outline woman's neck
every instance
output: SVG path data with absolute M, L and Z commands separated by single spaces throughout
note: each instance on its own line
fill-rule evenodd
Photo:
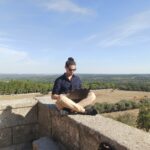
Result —
M 66 73 L 66 78 L 67 76 L 68 80 L 71 80 L 73 75 L 70 75 Z

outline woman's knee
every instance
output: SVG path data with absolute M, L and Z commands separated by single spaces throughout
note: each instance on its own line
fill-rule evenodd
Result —
M 95 102 L 96 98 L 96 96 L 94 92 L 90 91 L 88 95 L 89 95 L 91 101 L 94 102 Z
M 67 97 L 65 94 L 60 94 L 60 100 L 62 100 Z

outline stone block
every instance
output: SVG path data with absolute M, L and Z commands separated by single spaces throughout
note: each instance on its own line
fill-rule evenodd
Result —
M 0 147 L 4 147 L 8 146 L 12 144 L 12 135 L 11 128 L 7 128 L 3 129 L 0 129 Z
M 47 137 L 43 137 L 39 139 L 34 141 L 32 145 L 33 145 L 33 150 L 60 150 L 59 146 L 56 142 L 51 139 Z
M 106 118 L 100 115 L 93 116 L 79 115 L 73 115 L 69 116 L 75 121 L 80 124 L 80 132 L 81 132 L 80 139 L 81 140 L 82 136 L 84 139 L 84 133 L 85 135 L 87 134 L 91 135 L 94 139 L 92 143 L 92 138 L 90 143 L 98 146 L 97 140 L 98 142 L 99 140 L 99 145 L 101 145 L 104 143 L 108 144 L 109 146 L 116 150 L 125 150 L 129 149 L 136 150 L 142 150 L 140 149 L 149 150 L 150 148 L 150 134 L 143 131 L 130 126 L 124 124 L 119 122 L 112 119 Z M 83 144 L 86 139 L 84 140 L 83 140 L 81 146 Z M 81 127 L 82 125 L 83 127 L 82 129 Z M 86 130 L 86 128 L 88 129 L 90 130 Z M 87 133 L 90 132 L 92 133 Z M 98 139 L 97 137 L 98 135 Z
M 96 132 L 85 126 L 81 125 L 80 126 L 80 149 L 85 150 L 92 150 L 90 149 L 94 150 L 98 150 L 99 146 L 101 141 L 100 138 Z
M 33 139 L 34 141 L 37 137 L 38 128 L 38 124 L 28 124 L 30 125 L 25 125 L 13 127 L 13 144 L 18 144 L 26 142 L 32 142 Z
M 51 125 L 52 127 L 51 123 L 52 121 L 49 110 L 49 106 L 50 105 L 46 104 L 39 103 L 38 106 L 38 116 L 39 130 L 39 136 L 50 136 L 51 134 L 51 127 L 52 129 Z
M 51 127 L 47 125 L 48 126 L 44 126 L 40 124 L 39 124 L 38 137 L 49 136 L 53 135 L 51 134 L 52 132 L 52 128 Z
M 71 119 L 67 116 L 53 116 L 52 119 L 52 137 L 58 141 L 59 141 L 66 147 L 68 148 L 66 149 L 78 150 L 79 148 L 79 133 L 78 124 L 77 124 Z

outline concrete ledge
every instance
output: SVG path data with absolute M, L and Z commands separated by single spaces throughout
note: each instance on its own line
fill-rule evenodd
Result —
M 138 129 L 129 126 L 114 120 L 107 118 L 104 117 L 100 115 L 93 116 L 81 115 L 76 115 L 60 116 L 59 112 L 56 109 L 54 102 L 52 102 L 44 104 L 44 101 L 40 101 L 40 105 L 47 105 L 48 108 L 49 106 L 49 110 L 51 121 L 49 122 L 52 130 L 50 134 L 55 140 L 59 141 L 69 149 L 76 150 L 82 149 L 83 150 L 97 150 L 101 148 L 108 147 L 113 150 L 142 150 L 140 149 L 149 150 L 150 148 L 150 134 Z M 44 110 L 43 112 L 43 117 L 44 115 Z

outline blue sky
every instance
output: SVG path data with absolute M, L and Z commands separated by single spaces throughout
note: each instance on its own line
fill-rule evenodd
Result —
M 65 62 L 70 55 L 76 60 L 77 66 L 77 73 L 99 73 L 114 74 L 119 73 L 123 74 L 138 73 L 150 73 L 150 0 L 70 0 L 0 0 L 0 73 L 41 73 L 48 74 L 63 73 Z

